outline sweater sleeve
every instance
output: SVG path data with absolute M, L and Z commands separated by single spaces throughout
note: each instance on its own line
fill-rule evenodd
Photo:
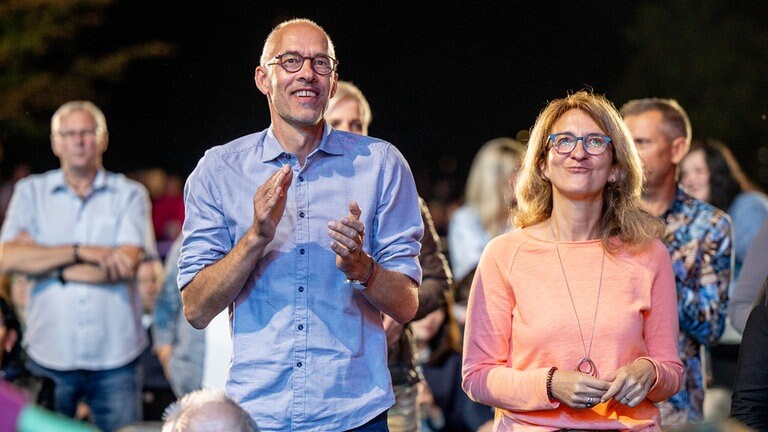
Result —
M 512 315 L 516 304 L 508 273 L 510 265 L 497 258 L 501 249 L 498 241 L 493 239 L 482 255 L 473 282 L 469 297 L 464 342 L 464 359 L 462 371 L 463 380 L 462 387 L 472 400 L 508 410 L 525 411 L 552 409 L 558 407 L 560 402 L 550 402 L 546 393 L 546 379 L 548 368 L 535 368 L 523 371 L 514 369 L 508 365 L 508 359 L 514 348 L 511 343 L 512 329 Z M 513 255 L 506 251 L 505 255 Z
M 644 337 L 648 352 L 648 357 L 642 357 L 653 363 L 656 373 L 656 380 L 646 397 L 653 402 L 658 402 L 669 398 L 679 390 L 682 384 L 683 368 L 678 351 L 678 319 L 676 290 L 670 258 L 664 246 L 659 243 L 655 249 L 654 260 L 658 263 L 652 287 L 651 300 L 651 308 L 645 313 L 644 326 Z

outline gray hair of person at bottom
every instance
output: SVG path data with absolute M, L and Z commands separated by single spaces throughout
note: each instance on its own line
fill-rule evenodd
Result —
M 260 432 L 257 424 L 243 408 L 221 390 L 202 389 L 187 394 L 167 408 L 163 415 L 164 422 L 161 432 L 226 432 Z

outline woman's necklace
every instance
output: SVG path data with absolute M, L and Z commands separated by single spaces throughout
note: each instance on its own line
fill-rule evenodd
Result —
M 600 275 L 597 298 L 593 322 L 592 332 L 588 349 L 583 335 L 583 331 L 581 326 L 579 317 L 565 271 L 558 245 L 558 240 L 550 221 L 550 228 L 553 234 L 556 251 L 571 303 L 576 317 L 580 335 L 585 355 L 578 363 L 576 369 L 577 371 L 597 377 L 598 373 L 594 362 L 590 356 L 593 341 L 602 285 L 605 256 L 605 249 L 603 248 L 601 263 Z

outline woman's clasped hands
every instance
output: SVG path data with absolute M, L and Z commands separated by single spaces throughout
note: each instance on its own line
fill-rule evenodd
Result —
M 646 397 L 656 378 L 656 373 L 654 365 L 646 359 L 640 359 L 630 364 L 624 366 L 602 379 L 581 372 L 558 369 L 552 377 L 552 394 L 555 398 L 572 408 L 589 408 L 612 399 L 629 407 L 634 407 L 640 404 Z

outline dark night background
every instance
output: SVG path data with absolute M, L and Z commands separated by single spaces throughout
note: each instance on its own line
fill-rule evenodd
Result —
M 256 90 L 252 77 L 266 35 L 277 22 L 297 16 L 313 19 L 326 29 L 335 43 L 341 79 L 355 82 L 367 96 L 374 112 L 370 134 L 388 140 L 401 149 L 417 176 L 436 178 L 451 177 L 460 190 L 476 150 L 488 139 L 529 129 L 547 101 L 587 87 L 621 105 L 630 98 L 656 96 L 677 98 L 693 118 L 694 136 L 710 135 L 728 142 L 752 179 L 768 184 L 768 133 L 766 129 L 768 54 L 759 52 L 766 47 L 768 14 L 758 2 L 716 1 L 643 2 L 623 0 L 599 2 L 496 2 L 457 7 L 450 2 L 169 2 L 142 0 L 115 2 L 106 9 L 103 25 L 86 30 L 76 41 L 78 50 L 107 51 L 112 46 L 146 38 L 164 41 L 175 47 L 168 57 L 130 63 L 121 82 L 98 84 L 96 101 L 106 113 L 110 131 L 110 147 L 105 155 L 106 168 L 123 172 L 157 165 L 186 178 L 206 149 L 270 125 L 266 99 Z M 6 140 L 6 166 L 21 160 L 31 162 L 33 173 L 58 166 L 47 141 L 47 123 L 42 138 L 22 143 Z M 35 114 L 48 123 L 52 109 Z M 730 91 L 743 87 L 750 84 L 743 97 Z M 708 109 L 715 104 L 727 114 Z

